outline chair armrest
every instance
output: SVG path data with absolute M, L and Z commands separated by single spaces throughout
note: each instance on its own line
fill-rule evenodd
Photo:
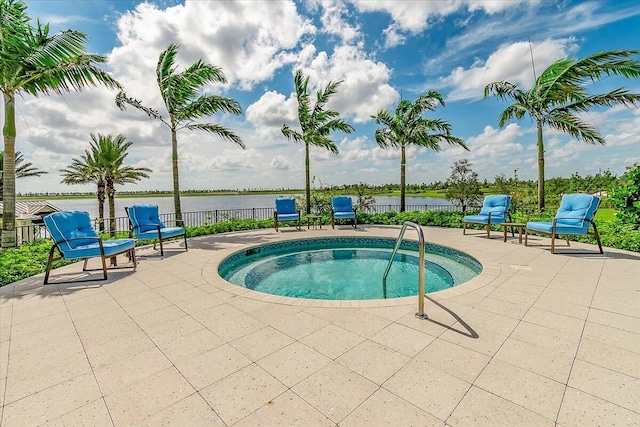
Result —
M 177 220 L 176 218 L 175 224 L 176 222 L 176 226 L 184 228 L 185 227 L 184 222 L 184 220 Z

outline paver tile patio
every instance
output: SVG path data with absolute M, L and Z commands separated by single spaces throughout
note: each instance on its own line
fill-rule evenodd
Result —
M 592 245 L 571 243 L 581 254 L 551 254 L 548 246 L 525 246 L 496 237 L 487 240 L 482 233 L 463 236 L 459 229 L 425 228 L 427 240 L 468 252 L 483 264 L 482 274 L 466 283 L 425 297 L 426 320 L 416 318 L 417 297 L 369 301 L 304 300 L 263 294 L 227 283 L 217 275 L 217 263 L 235 251 L 266 242 L 323 236 L 366 236 L 397 237 L 398 227 L 363 226 L 355 230 L 343 228 L 281 233 L 263 230 L 190 238 L 189 250 L 169 250 L 164 258 L 149 247 L 138 248 L 139 269 L 112 271 L 107 281 L 42 286 L 42 275 L 0 288 L 0 424 L 4 426 L 129 425 L 224 426 L 461 426 L 525 425 L 565 427 L 595 425 L 640 426 L 640 281 L 640 254 L 610 249 L 594 256 Z M 76 263 L 54 271 L 55 278 L 86 276 Z M 535 238 L 533 243 L 547 245 L 550 239 Z

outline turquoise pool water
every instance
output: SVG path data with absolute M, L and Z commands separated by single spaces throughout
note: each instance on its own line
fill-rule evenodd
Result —
M 220 275 L 227 281 L 256 291 L 283 296 L 314 299 L 351 300 L 393 298 L 417 295 L 419 262 L 417 241 L 406 241 L 402 244 L 389 273 L 385 289 L 382 279 L 396 240 L 387 238 L 325 238 L 288 241 L 253 247 L 236 253 L 223 260 L 218 269 Z M 465 253 L 439 245 L 427 244 L 425 248 L 425 292 L 433 292 L 451 287 L 467 281 L 479 274 L 483 268 L 479 262 Z

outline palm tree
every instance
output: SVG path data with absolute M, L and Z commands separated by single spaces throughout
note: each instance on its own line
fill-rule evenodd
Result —
M 168 113 L 168 118 L 161 115 L 158 110 L 143 106 L 141 101 L 128 97 L 124 92 L 120 92 L 116 98 L 117 105 L 124 110 L 128 104 L 144 112 L 150 117 L 160 121 L 166 125 L 171 130 L 173 183 L 173 191 L 176 220 L 181 221 L 180 193 L 178 167 L 177 131 L 184 129 L 205 131 L 217 135 L 225 140 L 229 140 L 244 149 L 245 146 L 240 137 L 227 128 L 215 123 L 196 123 L 195 120 L 221 112 L 230 113 L 236 115 L 241 114 L 242 110 L 238 102 L 234 99 L 213 95 L 199 95 L 203 86 L 208 83 L 226 83 L 226 78 L 222 69 L 199 60 L 180 73 L 176 73 L 175 58 L 180 47 L 175 44 L 170 44 L 167 49 L 160 54 L 156 70 L 156 76 L 161 95 Z
M 16 138 L 15 115 L 15 96 L 25 93 L 35 96 L 52 92 L 59 94 L 72 91 L 80 91 L 89 86 L 105 85 L 111 88 L 120 88 L 118 82 L 95 64 L 105 62 L 105 57 L 86 53 L 87 36 L 82 32 L 67 30 L 49 36 L 49 24 L 43 26 L 38 20 L 35 27 L 30 24 L 31 20 L 26 12 L 27 6 L 22 0 L 0 0 L 0 90 L 3 96 L 4 106 L 3 211 L 2 248 L 10 248 L 16 246 L 15 223 L 15 196 L 16 162 L 15 142 Z
M 66 168 L 60 171 L 63 178 L 61 182 L 68 185 L 80 185 L 93 183 L 97 185 L 97 191 L 99 227 L 100 232 L 104 232 L 104 203 L 106 198 L 105 182 L 103 172 L 98 170 L 90 154 L 86 152 L 80 159 L 76 158 L 72 159 L 72 164 Z
M 23 163 L 24 159 L 20 152 L 15 152 L 15 178 L 36 177 L 48 173 L 48 172 L 39 170 L 32 166 L 34 165 L 30 162 Z M 0 201 L 2 200 L 3 194 L 3 182 L 2 178 L 3 174 L 3 153 L 4 152 L 0 151 Z
M 484 90 L 484 98 L 494 94 L 501 100 L 514 100 L 499 116 L 499 126 L 503 127 L 512 118 L 521 119 L 528 114 L 537 126 L 538 178 L 538 209 L 543 210 L 545 206 L 543 125 L 570 135 L 578 140 L 591 144 L 599 143 L 604 145 L 606 141 L 600 134 L 596 126 L 586 122 L 578 114 L 587 112 L 595 107 L 610 106 L 621 104 L 629 107 L 640 102 L 640 94 L 634 94 L 623 88 L 618 88 L 606 93 L 590 95 L 587 91 L 588 84 L 607 76 L 615 75 L 631 78 L 640 77 L 640 62 L 629 58 L 639 51 L 621 50 L 599 52 L 580 60 L 561 59 L 552 64 L 536 79 L 533 87 L 527 91 L 520 90 L 515 84 L 505 81 L 489 83 Z
M 109 230 L 113 236 L 116 227 L 115 220 L 115 185 L 122 185 L 130 183 L 135 183 L 143 178 L 149 178 L 150 168 L 125 166 L 124 162 L 128 154 L 128 148 L 132 145 L 132 141 L 127 141 L 123 135 L 118 135 L 114 138 L 110 135 L 104 136 L 100 134 L 91 134 L 92 141 L 90 150 L 85 150 L 85 154 L 79 159 L 74 159 L 70 167 L 61 171 L 64 177 L 63 183 L 70 184 L 77 184 L 96 183 L 98 187 L 99 215 L 100 230 L 104 231 L 104 207 L 105 194 L 108 201 L 110 224 Z
M 332 131 L 338 131 L 350 133 L 355 129 L 339 117 L 339 113 L 333 110 L 324 109 L 331 96 L 335 94 L 342 81 L 334 82 L 329 82 L 323 90 L 319 90 L 316 95 L 316 100 L 312 108 L 308 88 L 309 76 L 305 78 L 301 70 L 296 70 L 294 82 L 298 104 L 298 118 L 301 131 L 295 131 L 285 124 L 281 130 L 286 138 L 295 142 L 301 142 L 305 144 L 305 177 L 306 213 L 310 215 L 311 209 L 310 182 L 310 159 L 309 154 L 310 146 L 314 146 L 324 148 L 335 154 L 339 152 L 338 148 L 329 136 Z
M 427 111 L 434 111 L 438 104 L 445 105 L 444 99 L 440 93 L 430 90 L 425 94 L 418 97 L 414 103 L 408 100 L 401 100 L 395 110 L 394 116 L 388 111 L 380 110 L 376 116 L 372 116 L 378 125 L 386 126 L 375 131 L 375 139 L 379 146 L 384 149 L 401 147 L 400 180 L 400 213 L 405 211 L 406 159 L 406 148 L 411 145 L 431 148 L 438 153 L 440 149 L 440 143 L 444 142 L 454 145 L 458 145 L 468 150 L 463 140 L 451 134 L 451 125 L 442 119 L 430 119 L 422 116 Z

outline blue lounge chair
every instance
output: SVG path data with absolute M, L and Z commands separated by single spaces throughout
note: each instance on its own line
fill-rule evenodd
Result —
M 274 222 L 274 226 L 277 233 L 278 229 L 278 222 L 283 221 L 296 221 L 296 228 L 300 230 L 300 211 L 296 209 L 296 203 L 294 198 L 281 197 L 275 199 Z
M 595 222 L 593 220 L 600 203 L 600 198 L 596 196 L 587 194 L 565 194 L 562 198 L 560 206 L 555 216 L 551 222 L 527 222 L 525 232 L 525 245 L 528 245 L 528 234 L 531 232 L 551 236 L 551 253 L 555 254 L 555 240 L 557 235 L 581 235 L 592 234 L 595 236 L 599 249 L 601 255 L 603 252 L 602 246 Z M 589 225 L 593 226 L 593 233 L 589 233 Z M 570 246 L 568 236 L 566 240 L 568 246 Z
M 467 224 L 483 224 L 486 228 L 487 238 L 490 238 L 491 224 L 498 224 L 506 222 L 507 216 L 510 219 L 509 209 L 511 204 L 511 196 L 507 195 L 493 195 L 484 197 L 483 205 L 478 215 L 468 215 L 463 217 L 463 235 L 466 234 Z
M 129 207 L 125 207 L 130 222 L 131 230 L 137 240 L 154 240 L 154 250 L 156 247 L 156 242 L 159 242 L 161 255 L 164 256 L 163 242 L 170 239 L 181 238 L 184 240 L 185 250 L 188 250 L 186 235 L 186 231 L 184 227 L 166 227 L 159 217 L 159 209 L 157 205 L 147 204 L 139 204 Z
M 106 258 L 113 258 L 115 263 L 115 256 L 128 252 L 134 271 L 137 265 L 135 254 L 135 241 L 131 239 L 116 239 L 103 241 L 98 235 L 93 226 L 88 212 L 80 211 L 63 211 L 53 213 L 44 217 L 44 223 L 54 243 L 50 251 L 45 274 L 44 285 L 49 283 L 50 272 L 53 261 L 60 259 L 72 260 L 77 259 L 84 259 L 83 271 L 87 271 L 87 262 L 89 258 L 100 257 L 102 262 L 103 280 L 107 280 L 107 273 Z M 94 278 L 83 280 L 77 280 L 74 282 L 94 281 Z M 60 253 L 60 257 L 53 257 L 56 251 Z
M 357 229 L 357 220 L 356 211 L 352 205 L 352 201 L 351 197 L 345 196 L 337 196 L 332 198 L 332 213 L 331 222 L 332 228 L 335 228 L 335 220 L 340 219 L 352 219 L 352 226 Z

